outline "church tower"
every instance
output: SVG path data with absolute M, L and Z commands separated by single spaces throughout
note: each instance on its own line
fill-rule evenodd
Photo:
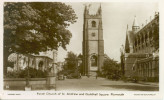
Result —
M 102 20 L 102 15 L 101 4 L 96 14 L 95 15 L 91 15 L 89 14 L 89 10 L 87 6 L 85 6 L 84 12 L 84 16 L 83 33 L 83 75 L 95 76 L 97 71 L 101 72 L 102 70 L 103 63 L 104 59 L 104 42 L 103 37 Z

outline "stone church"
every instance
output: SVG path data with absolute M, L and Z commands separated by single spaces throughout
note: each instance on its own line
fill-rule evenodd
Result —
M 83 40 L 82 44 L 83 48 L 83 73 L 81 74 L 91 76 L 95 76 L 98 71 L 101 72 L 103 64 L 104 58 L 104 43 L 103 36 L 102 19 L 102 15 L 101 4 L 97 11 L 97 13 L 93 15 L 89 13 L 89 7 L 87 6 L 85 6 L 84 12 L 84 16 L 83 33 Z
M 124 53 L 122 53 L 121 58 L 121 63 L 123 75 L 126 77 L 134 77 L 140 79 L 138 80 L 151 81 L 158 81 L 159 75 L 159 35 L 159 13 L 155 13 L 155 15 L 153 19 L 152 20 L 151 18 L 149 23 L 146 23 L 146 25 L 141 27 L 138 25 L 136 17 L 134 19 L 132 27 L 132 30 L 129 30 L 127 26 L 126 37 Z

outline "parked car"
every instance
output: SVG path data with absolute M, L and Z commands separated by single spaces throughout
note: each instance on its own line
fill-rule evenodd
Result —
M 70 75 L 67 75 L 68 80 L 69 79 L 73 79 L 74 78 Z
M 62 74 L 58 76 L 58 80 L 64 80 L 64 75 Z
M 68 77 L 66 78 L 71 79 L 77 79 L 81 78 L 81 75 L 78 73 L 72 73 L 66 76 Z

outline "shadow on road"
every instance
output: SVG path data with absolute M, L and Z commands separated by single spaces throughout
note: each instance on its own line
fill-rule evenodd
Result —
M 145 86 L 131 85 L 101 85 L 101 86 L 114 88 L 121 89 L 129 89 L 133 91 L 133 90 L 136 91 L 136 90 L 143 91 L 159 91 L 159 87 L 149 86 Z

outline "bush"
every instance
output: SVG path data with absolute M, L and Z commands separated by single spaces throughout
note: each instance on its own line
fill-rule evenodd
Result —
M 151 82 L 159 82 L 159 77 L 150 77 L 146 79 L 148 80 L 146 81 Z
M 107 76 L 99 71 L 97 71 L 98 78 L 99 77 L 105 77 Z
M 132 79 L 133 82 L 136 83 L 139 81 L 139 77 L 137 76 L 133 76 Z
M 24 78 L 28 77 L 28 68 L 23 69 L 25 70 L 16 71 L 8 73 L 7 72 L 7 76 L 5 77 L 10 78 Z M 34 68 L 30 68 L 29 66 L 29 77 L 32 78 L 45 78 L 47 75 L 47 71 L 42 72 L 44 71 L 41 70 L 38 70 Z
M 122 75 L 121 80 L 124 80 L 122 81 L 127 82 L 128 81 L 127 77 L 123 76 Z
M 21 71 L 16 71 L 12 72 L 8 72 L 5 77 L 6 78 L 19 78 Z
M 38 70 L 34 68 L 29 68 L 29 74 L 30 78 L 45 78 L 47 76 L 47 72 L 45 71 L 44 73 L 42 70 Z M 28 68 L 27 68 L 20 73 L 20 77 L 24 78 L 28 76 Z
M 59 75 L 63 74 L 64 76 L 71 75 L 69 74 L 74 73 L 74 70 L 64 70 L 58 73 Z

